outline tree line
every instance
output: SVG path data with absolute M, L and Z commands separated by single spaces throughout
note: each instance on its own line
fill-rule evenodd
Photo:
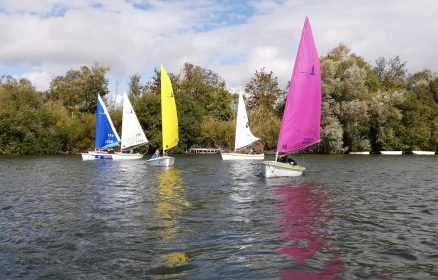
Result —
M 323 100 L 322 104 L 321 143 L 308 148 L 307 152 L 320 153 L 340 153 L 350 151 L 407 150 L 438 150 L 438 75 L 428 69 L 409 75 L 405 62 L 399 57 L 379 58 L 372 64 L 349 50 L 347 46 L 341 44 L 319 59 L 321 63 Z M 75 153 L 94 149 L 96 97 L 98 93 L 105 99 L 109 94 L 107 74 L 110 68 L 97 64 L 70 71 L 53 79 L 48 90 L 41 92 L 35 89 L 29 80 L 3 76 L 0 80 L 0 154 L 42 154 Z M 234 145 L 235 117 L 237 106 L 237 95 L 229 91 L 224 78 L 208 69 L 187 62 L 178 73 L 170 73 L 178 110 L 180 141 L 174 152 L 182 152 L 191 147 L 216 147 L 232 149 Z M 245 98 L 253 133 L 264 141 L 256 149 L 271 150 L 275 149 L 286 97 L 288 85 L 280 85 L 274 73 L 263 68 L 256 71 L 245 87 Z M 161 145 L 160 74 L 157 68 L 150 80 L 142 84 L 140 74 L 134 74 L 129 78 L 128 93 L 139 120 L 150 143 L 140 148 L 142 152 L 152 151 Z M 106 100 L 115 128 L 121 132 L 122 109 L 113 106 L 111 100 Z

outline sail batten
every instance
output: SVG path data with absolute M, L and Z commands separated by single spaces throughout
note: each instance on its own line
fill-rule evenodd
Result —
M 177 145 L 179 140 L 178 127 L 178 120 L 174 95 L 172 87 L 171 81 L 163 65 L 161 65 L 161 102 L 162 124 L 162 131 L 163 147 L 163 151 L 168 150 Z
M 112 147 L 118 146 L 120 141 L 120 137 L 115 129 L 108 112 L 106 107 L 100 95 L 98 95 L 97 102 L 96 120 L 95 143 L 95 148 L 96 150 L 100 149 L 104 149 Z
M 321 98 L 322 99 L 320 66 L 319 59 L 308 18 L 306 17 L 300 41 L 289 88 L 284 112 L 280 129 L 279 137 L 277 145 L 277 152 L 291 152 L 303 149 L 312 145 L 320 141 Z
M 241 93 L 239 93 L 238 109 L 237 113 L 236 124 L 235 147 L 235 151 L 246 147 L 261 139 L 252 134 L 250 127 L 248 118 L 244 101 L 243 97 Z
M 133 148 L 144 144 L 148 142 L 148 141 L 140 124 L 135 112 L 129 99 L 126 93 L 124 93 L 123 102 L 122 130 L 121 146 L 122 150 L 132 149 Z

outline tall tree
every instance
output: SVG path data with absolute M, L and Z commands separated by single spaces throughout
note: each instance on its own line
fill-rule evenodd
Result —
M 0 84 L 0 153 L 9 154 L 49 154 L 56 153 L 60 150 L 59 141 L 55 127 L 56 120 L 48 107 L 43 105 L 41 94 L 37 92 L 28 80 L 24 79 L 17 80 L 11 77 L 6 77 L 1 79 Z
M 178 76 L 176 86 L 176 94 L 183 92 L 189 95 L 193 101 L 200 105 L 203 111 L 202 113 L 206 116 L 211 116 L 224 121 L 229 120 L 232 116 L 231 104 L 232 98 L 231 94 L 226 88 L 225 80 L 216 73 L 210 70 L 189 63 L 185 63 L 180 75 Z
M 277 99 L 284 95 L 284 91 L 280 89 L 278 82 L 278 78 L 274 75 L 272 71 L 266 72 L 263 67 L 260 71 L 256 70 L 254 77 L 251 78 L 250 82 L 246 84 L 245 91 L 248 96 L 248 107 L 251 109 L 259 107 L 269 110 L 273 110 L 275 107 Z
M 395 91 L 378 91 L 369 102 L 370 126 L 370 137 L 373 150 L 392 150 L 396 149 L 399 150 L 403 148 L 403 145 L 401 140 L 402 118 L 402 112 L 401 107 L 405 99 L 404 91 Z
M 131 76 L 130 75 L 130 80 L 128 85 L 129 89 L 129 96 L 134 99 L 139 98 L 143 91 L 143 87 L 141 84 L 140 79 L 140 75 L 137 73 Z
M 386 89 L 401 89 L 405 88 L 406 76 L 407 73 L 406 62 L 403 62 L 399 56 L 395 56 L 387 60 L 385 58 L 381 57 L 376 60 L 376 66 L 374 67 L 374 71 L 380 79 L 382 86 Z
M 48 94 L 48 100 L 55 101 L 60 100 L 68 110 L 94 113 L 96 109 L 96 104 L 97 94 L 99 94 L 103 97 L 109 93 L 108 86 L 108 81 L 105 76 L 109 69 L 110 68 L 96 64 L 90 67 L 84 65 L 78 70 L 70 70 L 63 76 L 59 76 L 52 80 Z
M 377 78 L 368 64 L 360 57 L 354 54 L 351 54 L 349 49 L 344 45 L 340 45 L 329 53 L 326 57 L 323 57 L 321 62 L 322 76 L 323 102 L 322 132 L 321 151 L 328 152 L 340 152 L 346 150 L 354 151 L 361 150 L 367 150 L 370 148 L 369 135 L 369 122 L 368 101 L 371 96 L 371 90 L 375 88 L 373 80 Z
M 329 58 L 335 60 L 339 60 L 348 56 L 349 55 L 351 50 L 344 44 L 340 43 L 338 46 L 333 49 L 327 54 L 327 58 Z
M 158 68 L 154 68 L 154 73 L 150 81 L 147 82 L 143 87 L 143 94 L 146 94 L 151 93 L 159 95 L 161 90 L 161 84 L 160 73 L 160 69 Z

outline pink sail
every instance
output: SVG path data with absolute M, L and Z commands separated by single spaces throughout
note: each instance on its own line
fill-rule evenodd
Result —
M 320 66 L 319 60 L 308 18 L 306 17 L 295 62 L 281 125 L 277 147 L 277 152 L 288 152 L 300 150 L 319 142 L 320 138 L 321 100 L 322 99 Z

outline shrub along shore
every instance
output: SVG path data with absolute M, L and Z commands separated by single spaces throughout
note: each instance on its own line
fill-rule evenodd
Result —
M 309 148 L 306 152 L 317 153 L 339 153 L 351 151 L 408 150 L 438 150 L 438 74 L 426 69 L 409 75 L 405 63 L 398 56 L 387 59 L 380 58 L 371 64 L 341 44 L 321 58 L 323 102 L 320 143 Z M 53 79 L 48 90 L 43 92 L 36 90 L 29 80 L 3 76 L 0 81 L 0 154 L 46 154 L 75 153 L 94 149 L 95 111 L 97 93 L 105 99 L 108 93 L 107 67 L 98 64 L 70 71 Z M 171 152 L 183 152 L 191 147 L 214 147 L 234 149 L 235 111 L 237 107 L 237 95 L 229 91 L 223 78 L 212 71 L 186 62 L 180 73 L 170 73 L 177 104 L 179 122 L 180 142 Z M 245 87 L 245 99 L 253 133 L 264 141 L 254 147 L 268 151 L 275 149 L 288 85 L 279 85 L 277 77 L 272 71 L 261 69 L 256 71 Z M 139 148 L 140 152 L 150 152 L 161 146 L 160 74 L 158 68 L 149 82 L 142 83 L 139 74 L 133 74 L 130 78 L 128 93 L 141 124 L 149 141 L 148 145 Z M 115 127 L 120 133 L 121 125 L 121 108 L 115 108 L 112 100 L 106 100 Z

